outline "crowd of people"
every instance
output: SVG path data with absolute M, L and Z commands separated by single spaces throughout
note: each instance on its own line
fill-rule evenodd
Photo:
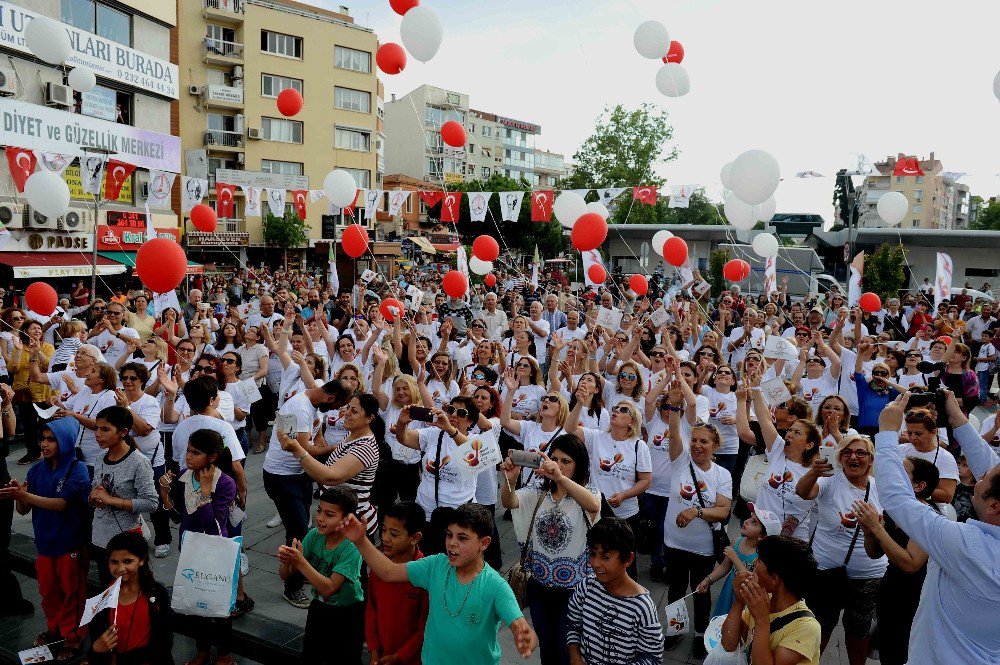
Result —
M 537 649 L 543 665 L 655 664 L 683 638 L 661 627 L 659 609 L 639 577 L 666 585 L 668 603 L 693 595 L 693 656 L 706 657 L 704 635 L 713 616 L 724 616 L 720 648 L 745 649 L 753 663 L 817 664 L 836 627 L 842 624 L 850 664 L 860 665 L 876 650 L 883 663 L 999 663 L 1000 557 L 1000 422 L 992 415 L 975 428 L 969 416 L 977 406 L 991 406 L 1000 350 L 1000 325 L 989 300 L 932 304 L 920 293 L 890 298 L 878 313 L 850 307 L 841 293 L 746 295 L 735 285 L 702 295 L 678 278 L 652 279 L 647 295 L 632 294 L 623 278 L 575 291 L 562 275 L 544 274 L 539 284 L 518 273 L 499 273 L 495 288 L 477 284 L 460 299 L 444 294 L 436 271 L 377 278 L 334 293 L 320 272 L 259 269 L 200 279 L 176 308 L 155 311 L 151 292 L 139 289 L 93 299 L 81 283 L 50 317 L 12 303 L 0 312 L 0 390 L 4 441 L 22 440 L 26 481 L 14 480 L 0 463 L 0 553 L 6 555 L 12 512 L 32 516 L 39 593 L 47 627 L 34 644 L 52 646 L 56 659 L 131 664 L 170 662 L 174 625 L 187 625 L 198 647 L 187 663 L 232 663 L 233 623 L 254 610 L 244 557 L 229 618 L 177 616 L 148 562 L 181 547 L 185 531 L 232 539 L 241 535 L 249 503 L 269 506 L 268 527 L 284 529 L 284 543 L 275 554 L 285 600 L 304 612 L 304 663 L 374 663 L 500 663 L 499 628 L 506 626 L 524 657 Z M 79 628 L 90 562 L 104 587 L 121 580 L 118 610 Z M 459 466 L 464 444 L 475 439 L 497 443 L 502 461 L 470 475 Z M 5 613 L 30 612 L 5 558 L 0 573 Z M 520 557 L 503 558 L 497 520 L 511 519 Z M 247 458 L 261 454 L 264 496 L 248 493 Z M 722 585 L 713 608 L 710 589 Z

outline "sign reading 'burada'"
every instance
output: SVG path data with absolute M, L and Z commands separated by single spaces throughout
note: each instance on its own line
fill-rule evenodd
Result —
M 141 52 L 114 41 L 63 23 L 70 39 L 73 52 L 68 62 L 73 65 L 87 65 L 100 76 L 174 99 L 178 99 L 178 66 L 169 62 Z M 28 22 L 41 14 L 7 2 L 0 2 L 0 45 L 30 54 L 25 42 L 24 29 Z

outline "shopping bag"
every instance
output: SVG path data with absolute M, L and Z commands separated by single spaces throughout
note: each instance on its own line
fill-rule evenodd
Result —
M 171 606 L 174 611 L 187 615 L 220 618 L 228 618 L 236 598 L 242 537 L 228 538 L 187 531 L 183 537 L 174 581 Z
M 761 484 L 763 483 L 767 472 L 768 464 L 765 454 L 749 456 L 741 479 L 740 488 L 740 495 L 745 501 L 752 502 L 756 502 Z
M 747 657 L 743 648 L 739 648 L 733 652 L 727 652 L 720 643 L 716 648 L 709 652 L 703 662 L 703 665 L 748 665 Z

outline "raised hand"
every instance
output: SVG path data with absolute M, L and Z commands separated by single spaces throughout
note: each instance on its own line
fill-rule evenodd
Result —
M 505 371 L 503 377 L 504 386 L 510 391 L 516 390 L 519 385 L 518 381 L 515 375 L 515 371 L 512 367 L 508 367 Z

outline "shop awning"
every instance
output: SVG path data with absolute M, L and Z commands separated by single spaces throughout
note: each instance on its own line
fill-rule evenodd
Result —
M 134 268 L 136 252 L 126 251 L 104 251 L 98 253 L 99 256 L 115 262 L 129 268 Z M 189 260 L 186 272 L 189 275 L 203 273 L 203 265 Z
M 420 251 L 430 254 L 436 254 L 437 251 L 427 238 L 420 236 L 412 236 L 408 238 L 422 250 Z
M 78 252 L 0 252 L 0 262 L 13 268 L 14 279 L 39 279 L 65 277 L 87 277 L 92 275 L 91 255 Z M 103 257 L 97 256 L 97 275 L 114 275 L 123 273 L 126 268 L 122 265 Z

